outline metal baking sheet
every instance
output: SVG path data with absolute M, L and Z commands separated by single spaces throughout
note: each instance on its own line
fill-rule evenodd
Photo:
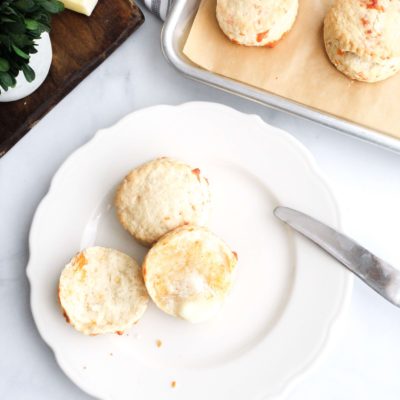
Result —
M 190 61 L 183 53 L 183 48 L 201 0 L 175 0 L 166 22 L 163 28 L 161 41 L 163 52 L 167 60 L 177 69 L 188 77 L 223 90 L 246 98 L 269 107 L 283 111 L 318 123 L 362 140 L 367 141 L 400 153 L 400 140 L 347 121 L 326 113 L 321 112 L 299 103 L 284 98 L 216 74 L 203 69 Z

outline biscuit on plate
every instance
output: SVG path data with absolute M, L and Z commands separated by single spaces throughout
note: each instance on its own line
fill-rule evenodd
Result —
M 377 82 L 388 78 L 400 70 L 400 0 L 336 0 L 333 6 L 329 11 L 324 20 L 324 39 L 326 51 L 330 60 L 338 70 L 352 79 L 367 82 Z
M 217 313 L 230 290 L 233 282 L 235 268 L 237 261 L 237 256 L 222 240 L 205 228 L 191 225 L 178 228 L 162 237 L 150 250 L 145 259 L 142 269 L 145 283 L 150 296 L 158 307 L 166 313 L 195 323 L 205 321 Z
M 115 199 L 115 204 L 118 218 L 124 228 L 130 232 L 132 236 L 144 245 L 151 245 L 167 232 L 184 224 L 206 225 L 208 221 L 210 212 L 210 192 L 208 182 L 199 169 L 190 166 L 180 161 L 165 157 L 156 159 L 138 167 L 128 174 L 118 188 Z
M 147 307 L 148 297 L 140 268 L 134 259 L 123 253 L 113 249 L 98 247 L 92 247 L 79 252 L 66 266 L 61 274 L 59 282 L 59 300 L 66 320 L 77 330 L 88 335 L 94 335 L 106 333 L 116 333 L 121 334 L 140 319 Z
M 283 0 L 279 1 L 273 0 L 217 0 L 216 13 L 217 20 L 221 29 L 230 40 L 235 43 L 247 46 L 261 46 L 274 47 L 282 37 L 286 33 L 291 29 L 296 19 L 298 8 L 298 0 Z

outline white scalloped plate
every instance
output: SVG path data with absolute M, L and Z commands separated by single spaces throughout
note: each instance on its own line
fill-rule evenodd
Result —
M 70 156 L 55 175 L 48 194 L 38 208 L 30 231 L 30 258 L 27 271 L 31 286 L 31 303 L 33 315 L 41 335 L 53 350 L 62 369 L 81 388 L 96 397 L 109 400 L 141 399 L 214 400 L 255 400 L 278 397 L 294 381 L 313 365 L 327 344 L 349 300 L 352 280 L 350 274 L 313 245 L 290 231 L 272 215 L 273 208 L 279 204 L 300 209 L 334 226 L 338 227 L 338 212 L 332 195 L 307 150 L 286 133 L 266 124 L 257 116 L 243 114 L 222 105 L 209 103 L 189 103 L 177 107 L 157 106 L 135 112 L 111 128 L 98 132 L 93 139 Z M 60 271 L 71 256 L 80 249 L 93 244 L 114 247 L 142 260 L 146 250 L 135 243 L 119 225 L 114 214 L 112 199 L 116 185 L 130 169 L 148 160 L 162 155 L 180 158 L 201 169 L 210 180 L 214 207 L 212 229 L 227 241 L 239 255 L 237 280 L 231 295 L 221 313 L 209 323 L 194 325 L 169 317 L 151 305 L 139 323 L 123 336 L 112 335 L 87 337 L 76 332 L 64 321 L 57 304 L 57 284 Z M 156 340 L 162 340 L 162 347 L 156 346 Z

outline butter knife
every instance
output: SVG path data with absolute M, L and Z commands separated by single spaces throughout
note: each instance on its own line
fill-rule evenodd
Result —
M 387 263 L 370 252 L 352 239 L 306 214 L 290 208 L 284 207 L 277 207 L 274 211 L 275 216 L 309 239 L 323 249 L 365 282 L 368 285 L 387 300 L 393 304 L 400 307 L 400 272 Z

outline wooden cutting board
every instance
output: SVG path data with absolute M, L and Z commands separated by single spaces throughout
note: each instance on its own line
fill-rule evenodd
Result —
M 53 58 L 50 73 L 41 87 L 31 95 L 18 101 L 7 103 L 0 103 L 0 158 L 20 139 L 47 113 L 91 72 L 101 63 L 144 22 L 144 17 L 139 8 L 128 0 L 100 0 L 91 16 L 87 17 L 67 10 L 53 18 L 51 36 L 53 51 Z

